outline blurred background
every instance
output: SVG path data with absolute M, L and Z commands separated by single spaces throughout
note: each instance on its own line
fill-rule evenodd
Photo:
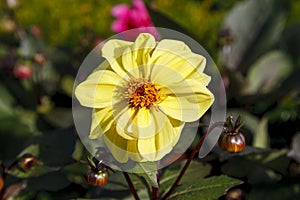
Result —
M 36 157 L 36 164 L 28 170 L 18 166 L 11 169 L 6 177 L 5 186 L 0 185 L 5 193 L 3 197 L 13 199 L 65 199 L 88 198 L 119 199 L 131 197 L 125 182 L 112 173 L 108 184 L 100 188 L 88 185 L 84 179 L 88 166 L 80 164 L 79 160 L 86 160 L 87 153 L 78 138 L 73 124 L 72 111 L 72 93 L 74 80 L 81 63 L 89 52 L 98 44 L 123 29 L 136 28 L 149 25 L 177 30 L 195 39 L 209 52 L 220 70 L 227 93 L 227 113 L 236 117 L 241 114 L 245 123 L 242 129 L 247 145 L 243 152 L 231 154 L 217 147 L 204 159 L 200 161 L 199 170 L 203 179 L 218 175 L 226 175 L 242 181 L 225 194 L 207 199 L 300 199 L 300 40 L 300 1 L 296 0 L 188 0 L 161 0 L 145 1 L 145 9 L 134 1 L 74 0 L 47 0 L 43 1 L 33 0 L 2 0 L 0 4 L 0 160 L 3 166 L 9 166 L 16 159 L 20 160 L 25 153 Z M 137 178 L 138 189 L 145 190 Z M 120 4 L 127 5 L 126 9 L 120 9 Z M 140 15 L 146 20 L 138 21 Z

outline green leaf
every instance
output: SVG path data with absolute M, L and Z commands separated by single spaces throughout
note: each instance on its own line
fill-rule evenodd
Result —
M 148 183 L 154 187 L 158 188 L 157 175 L 157 163 L 155 162 L 148 162 L 144 163 L 139 163 L 135 165 L 132 171 L 136 171 L 140 173 L 135 173 L 138 175 L 145 178 L 145 179 Z
M 44 62 L 46 63 L 44 64 L 41 72 L 42 72 L 43 78 L 43 83 L 42 81 L 43 89 L 49 94 L 54 94 L 57 90 L 58 85 L 59 87 L 59 81 L 60 75 L 54 67 L 52 63 L 48 62 Z
M 287 153 L 288 151 L 287 149 L 273 150 L 275 149 L 271 150 L 267 151 L 269 152 L 264 152 L 260 154 L 257 154 L 257 156 L 253 155 L 249 155 L 248 158 L 258 164 L 278 172 L 283 175 L 288 173 L 288 170 L 291 159 L 287 157 Z
M 171 195 L 169 199 L 175 199 L 180 200 L 178 199 L 190 200 L 199 199 L 214 200 L 226 193 L 227 190 L 231 187 L 242 183 L 242 181 L 223 175 L 219 176 L 216 176 L 207 178 L 202 181 L 197 182 L 191 185 L 189 184 L 185 184 L 180 186 L 176 188 L 175 192 Z
M 52 172 L 38 177 L 29 179 L 28 182 L 28 189 L 31 190 L 40 190 L 53 191 L 57 191 L 66 187 L 70 184 L 70 183 L 63 173 L 59 172 Z
M 277 183 L 275 184 L 271 184 L 259 185 L 259 187 L 256 186 L 252 188 L 249 194 L 247 199 L 252 200 L 264 199 L 265 200 L 282 200 L 284 199 L 295 200 L 300 198 L 300 193 L 299 178 L 297 179 L 287 179 L 286 181 Z
M 49 132 L 37 138 L 34 142 L 40 145 L 40 158 L 46 165 L 55 167 L 64 165 L 69 164 L 74 162 L 72 155 L 73 154 L 76 141 L 76 134 L 74 128 L 70 128 L 66 129 L 63 129 Z
M 20 153 L 19 152 L 18 158 L 22 157 L 24 154 L 31 154 L 36 157 L 38 157 L 40 152 L 40 148 L 39 145 L 35 144 L 33 144 L 27 147 Z
M 291 26 L 287 27 L 283 34 L 281 43 L 282 43 L 285 48 L 284 48 L 287 52 L 299 66 L 300 62 L 300 38 L 298 37 L 300 34 L 300 24 L 298 23 Z
M 0 101 L 0 120 L 3 117 L 8 116 L 6 115 L 11 116 L 13 114 L 14 110 L 12 108 L 12 104 L 14 103 L 14 99 L 9 92 L 3 85 L 4 84 L 0 84 L 0 92 L 1 96 Z
M 282 175 L 287 173 L 289 164 L 290 163 L 290 159 L 286 157 L 287 150 L 283 149 L 284 150 L 270 150 L 258 153 L 254 153 L 240 157 L 233 157 L 224 164 L 221 169 L 223 173 L 234 177 L 247 179 L 248 182 L 252 184 L 263 184 L 276 182 L 281 179 Z
M 9 174 L 16 177 L 21 178 L 37 177 L 42 175 L 53 171 L 56 171 L 60 168 L 54 167 L 49 167 L 45 165 L 40 161 L 39 162 L 40 149 L 39 145 L 33 144 L 35 145 L 31 145 L 24 149 L 17 157 L 20 158 L 25 154 L 30 154 L 36 157 L 37 157 L 37 163 L 30 169 L 26 171 L 21 170 L 18 166 L 14 167 L 13 169 L 9 171 Z
M 85 173 L 89 171 L 90 169 L 90 167 L 89 166 L 78 162 L 78 163 L 71 164 L 64 167 L 61 170 L 66 176 L 69 181 L 78 184 L 86 184 L 87 186 L 87 183 L 85 179 Z M 111 178 L 109 175 L 109 182 Z
M 73 89 L 74 81 L 75 83 L 74 77 L 73 77 L 69 75 L 65 75 L 67 76 L 63 76 L 61 82 L 61 87 L 64 92 L 71 97 L 72 97 Z
M 269 119 L 267 117 L 263 117 L 257 127 L 256 132 L 253 139 L 253 146 L 256 147 L 261 148 L 265 148 L 269 147 L 269 140 L 268 127 L 268 123 Z
M 285 8 L 286 2 L 277 0 L 248 0 L 242 2 L 233 8 L 229 13 L 225 20 L 223 27 L 229 29 L 234 39 L 234 41 L 230 48 L 230 52 L 224 52 L 222 63 L 224 65 L 233 70 L 240 68 L 247 69 L 250 64 L 259 56 L 273 47 L 279 39 L 283 30 L 286 17 L 285 12 Z M 243 23 L 241 23 L 241 19 L 243 19 Z
M 73 120 L 72 113 L 71 109 L 67 108 L 62 108 L 62 107 L 60 108 L 56 108 L 45 114 L 44 117 L 49 123 L 57 127 L 64 128 L 66 128 L 70 126 L 74 123 Z
M 207 164 L 199 163 L 201 162 L 192 161 L 190 165 L 180 182 L 180 184 L 189 184 L 200 181 L 201 180 L 210 173 L 211 170 L 211 166 Z M 175 181 L 184 165 L 185 165 L 186 161 L 182 161 L 182 162 L 175 163 L 164 170 L 161 176 L 160 181 L 160 192 L 163 193 L 167 191 Z
M 250 69 L 247 77 L 248 83 L 246 87 L 243 92 L 244 94 L 267 93 L 279 87 L 282 82 L 289 76 L 292 70 L 292 65 L 288 56 L 283 53 L 279 51 L 273 51 L 268 53 L 258 60 Z
M 147 190 L 145 189 L 137 191 L 137 196 L 138 194 L 139 198 L 144 200 L 147 199 L 151 199 L 149 195 Z M 136 199 L 132 196 L 134 195 L 130 195 L 129 197 L 123 199 L 126 200 L 134 200 Z
M 21 178 L 38 177 L 42 175 L 47 174 L 47 173 L 59 170 L 59 168 L 55 167 L 49 167 L 42 164 L 44 163 L 37 162 L 32 168 L 27 171 L 24 171 L 20 169 L 17 167 L 16 166 L 13 170 L 9 171 L 9 174 L 16 177 Z
M 300 134 L 299 132 L 293 137 L 292 142 L 292 149 L 289 151 L 288 156 L 298 161 L 299 163 L 300 161 Z

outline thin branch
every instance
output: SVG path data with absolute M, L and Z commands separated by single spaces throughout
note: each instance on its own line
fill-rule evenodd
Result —
M 123 172 L 124 175 L 126 180 L 131 192 L 135 199 L 135 200 L 139 200 L 139 198 L 132 182 L 127 172 Z
M 224 126 L 224 122 L 217 122 L 212 125 L 212 126 L 200 140 L 196 146 L 193 151 L 190 155 L 187 161 L 182 169 L 180 173 L 171 187 L 167 193 L 163 196 L 161 200 L 165 200 L 170 196 L 173 191 L 178 185 L 185 173 L 194 157 L 201 147 L 205 139 L 212 130 L 217 127 Z

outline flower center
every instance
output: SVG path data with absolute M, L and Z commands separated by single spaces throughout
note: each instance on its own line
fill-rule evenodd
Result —
M 137 108 L 137 109 L 145 107 L 148 109 L 155 103 L 159 102 L 161 98 L 159 94 L 158 93 L 161 89 L 157 89 L 153 83 L 148 80 L 143 78 L 138 78 L 140 79 L 131 79 L 127 84 L 127 91 L 125 91 L 125 97 L 128 101 L 128 106 L 131 108 Z

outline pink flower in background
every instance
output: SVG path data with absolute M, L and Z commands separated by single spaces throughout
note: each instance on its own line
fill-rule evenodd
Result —
M 155 36 L 157 36 L 158 35 L 156 29 L 155 29 L 148 12 L 144 3 L 142 0 L 132 0 L 132 7 L 129 6 L 125 4 L 120 4 L 112 8 L 111 14 L 117 19 L 113 23 L 111 27 L 113 32 L 119 33 L 132 29 L 137 28 L 141 28 L 141 32 L 146 32 L 150 33 Z

